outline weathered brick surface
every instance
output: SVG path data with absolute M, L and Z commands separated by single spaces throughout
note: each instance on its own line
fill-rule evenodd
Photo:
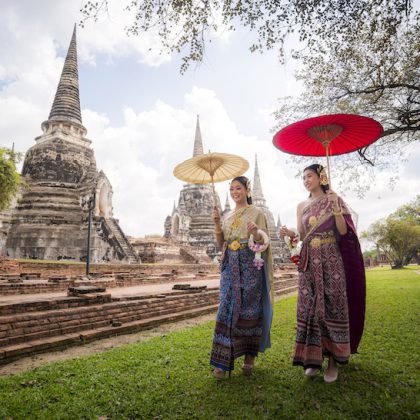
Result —
M 130 332 L 152 327 L 161 323 L 181 319 L 216 310 L 218 305 L 219 289 L 188 291 L 179 290 L 157 295 L 120 297 L 112 300 L 109 294 L 85 297 L 64 297 L 56 299 L 28 302 L 18 304 L 0 305 L 0 363 L 5 363 L 26 355 L 81 343 L 106 336 Z M 276 296 L 297 290 L 297 276 L 280 271 L 276 272 L 275 290 Z
M 63 291 L 72 286 L 92 285 L 106 288 L 135 286 L 139 285 L 167 283 L 168 281 L 181 282 L 188 282 L 201 278 L 216 279 L 220 276 L 218 266 L 214 264 L 202 265 L 197 264 L 172 266 L 168 265 L 158 265 L 134 264 L 125 266 L 121 264 L 94 264 L 92 269 L 99 270 L 93 273 L 90 280 L 81 275 L 75 273 L 81 268 L 85 269 L 83 264 L 70 264 L 41 262 L 37 263 L 29 262 L 19 262 L 28 273 L 32 265 L 37 264 L 42 279 L 24 281 L 23 283 L 13 284 L 0 280 L 0 295 L 31 294 Z M 275 276 L 284 278 L 296 275 L 295 268 L 288 266 L 281 266 L 276 271 Z M 64 267 L 68 272 L 67 276 L 62 275 L 59 282 L 48 282 L 52 272 L 56 272 L 57 268 Z M 132 270 L 132 272 L 127 271 L 121 272 L 122 267 L 126 270 Z

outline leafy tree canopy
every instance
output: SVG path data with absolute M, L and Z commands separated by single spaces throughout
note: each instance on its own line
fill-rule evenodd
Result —
M 406 220 L 410 221 L 414 224 L 420 226 L 420 195 L 416 195 L 418 196 L 411 202 L 407 204 L 402 206 L 393 213 L 392 213 L 390 217 L 396 220 Z
M 20 175 L 16 169 L 16 165 L 20 158 L 20 155 L 9 149 L 0 147 L 0 211 L 5 209 L 10 206 L 11 203 L 18 191 L 19 187 L 22 183 Z
M 400 268 L 410 262 L 414 257 L 418 262 L 420 258 L 420 196 L 417 196 L 415 200 L 399 208 L 386 219 L 377 221 L 370 226 L 368 230 L 362 233 L 362 237 L 374 242 L 378 249 L 385 253 L 392 266 L 396 268 Z
M 314 115 L 332 113 L 354 113 L 372 117 L 382 123 L 384 130 L 383 136 L 375 143 L 355 153 L 334 158 L 334 167 L 341 175 L 341 186 L 355 190 L 362 196 L 374 180 L 373 166 L 379 169 L 394 168 L 393 176 L 390 180 L 392 185 L 397 179 L 399 163 L 407 155 L 407 147 L 420 139 L 420 26 L 419 13 L 391 30 L 386 21 L 377 23 L 372 32 L 373 19 L 369 18 L 359 24 L 357 32 L 347 38 L 338 35 L 336 39 L 326 42 L 326 48 L 319 54 L 303 51 L 295 52 L 295 56 L 301 59 L 303 65 L 296 76 L 304 83 L 304 93 L 297 98 L 281 98 L 279 108 L 275 114 L 280 126 Z M 293 159 L 300 163 L 303 159 Z
M 266 49 L 278 48 L 282 59 L 284 58 L 284 42 L 289 34 L 296 32 L 304 47 L 322 54 L 326 47 L 330 48 L 334 46 L 340 48 L 343 43 L 351 44 L 361 30 L 368 30 L 371 35 L 375 35 L 379 28 L 383 28 L 385 37 L 392 37 L 401 25 L 416 14 L 413 8 L 413 0 L 395 0 L 391 2 L 387 0 L 285 0 L 281 1 L 267 0 L 258 1 L 250 0 L 131 0 L 120 3 L 122 8 L 131 16 L 131 23 L 126 28 L 128 34 L 139 35 L 148 31 L 154 31 L 159 35 L 166 50 L 172 52 L 183 52 L 183 62 L 181 71 L 185 71 L 191 62 L 200 62 L 203 58 L 206 46 L 218 30 L 233 31 L 241 27 L 251 30 L 256 36 L 256 40 L 250 47 L 251 51 L 262 51 Z M 108 7 L 111 0 L 85 0 L 80 11 L 83 15 L 82 26 L 87 19 L 97 20 L 104 14 L 108 14 Z
M 268 49 L 278 48 L 280 61 L 285 61 L 285 40 L 292 33 L 296 33 L 302 46 L 291 54 L 302 63 L 296 77 L 303 82 L 304 91 L 299 98 L 280 98 L 279 107 L 275 114 L 278 124 L 276 129 L 301 119 L 321 114 L 336 113 L 355 113 L 373 117 L 383 124 L 385 131 L 381 139 L 369 147 L 352 154 L 334 158 L 334 169 L 341 174 L 339 187 L 355 190 L 362 196 L 373 184 L 375 177 L 374 166 L 378 169 L 396 168 L 407 153 L 407 146 L 420 138 L 420 12 L 414 8 L 414 0 L 285 0 L 281 1 L 267 0 L 132 0 L 122 6 L 133 19 L 126 29 L 128 34 L 139 35 L 150 30 L 156 32 L 162 41 L 163 50 L 182 54 L 181 72 L 185 72 L 191 63 L 203 61 L 206 45 L 220 31 L 233 31 L 242 27 L 249 30 L 256 36 L 249 50 L 262 52 Z M 99 19 L 108 9 L 109 0 L 94 1 L 86 0 L 82 7 L 83 22 L 90 18 Z M 292 162 L 306 166 L 308 159 L 291 158 Z M 399 171 L 389 180 L 391 185 L 397 181 Z

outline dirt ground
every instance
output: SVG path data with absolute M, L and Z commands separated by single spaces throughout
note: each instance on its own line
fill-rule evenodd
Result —
M 168 324 L 164 324 L 155 328 L 135 333 L 106 338 L 88 343 L 84 345 L 71 347 L 53 352 L 37 354 L 20 359 L 5 365 L 0 365 L 0 376 L 10 376 L 48 364 L 53 362 L 81 357 L 91 355 L 103 351 L 144 340 L 161 335 L 203 323 L 215 319 L 215 314 L 213 313 Z

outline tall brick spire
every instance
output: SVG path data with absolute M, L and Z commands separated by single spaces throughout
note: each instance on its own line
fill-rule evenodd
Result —
M 55 97 L 49 117 L 49 121 L 60 120 L 65 120 L 77 123 L 82 125 L 81 113 L 80 109 L 79 88 L 78 76 L 77 55 L 76 32 L 76 26 L 75 24 L 73 33 L 67 54 Z
M 257 155 L 255 155 L 255 163 L 254 180 L 253 185 L 252 196 L 253 202 L 257 205 L 265 205 L 265 199 L 263 195 L 260 178 L 257 159 Z
M 199 119 L 199 115 L 197 115 L 196 129 L 194 142 L 193 157 L 204 154 L 203 153 L 203 149 L 202 138 L 200 128 Z
M 228 196 L 228 192 L 226 195 L 226 200 L 224 212 L 230 211 L 231 209 Z

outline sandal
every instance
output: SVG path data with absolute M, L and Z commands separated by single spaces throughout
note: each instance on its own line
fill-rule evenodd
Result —
M 305 375 L 306 376 L 312 378 L 316 376 L 320 373 L 320 369 L 316 368 L 307 368 L 304 373 Z
M 225 371 L 219 368 L 214 368 L 212 372 L 213 377 L 218 380 L 223 380 L 225 376 Z
M 337 363 L 331 358 L 330 358 L 327 369 L 324 375 L 324 381 L 327 383 L 332 383 L 336 381 L 338 377 L 338 370 L 339 368 Z
M 250 376 L 251 375 L 254 368 L 254 365 L 252 364 L 248 364 L 244 363 L 242 366 L 242 370 L 244 375 Z

